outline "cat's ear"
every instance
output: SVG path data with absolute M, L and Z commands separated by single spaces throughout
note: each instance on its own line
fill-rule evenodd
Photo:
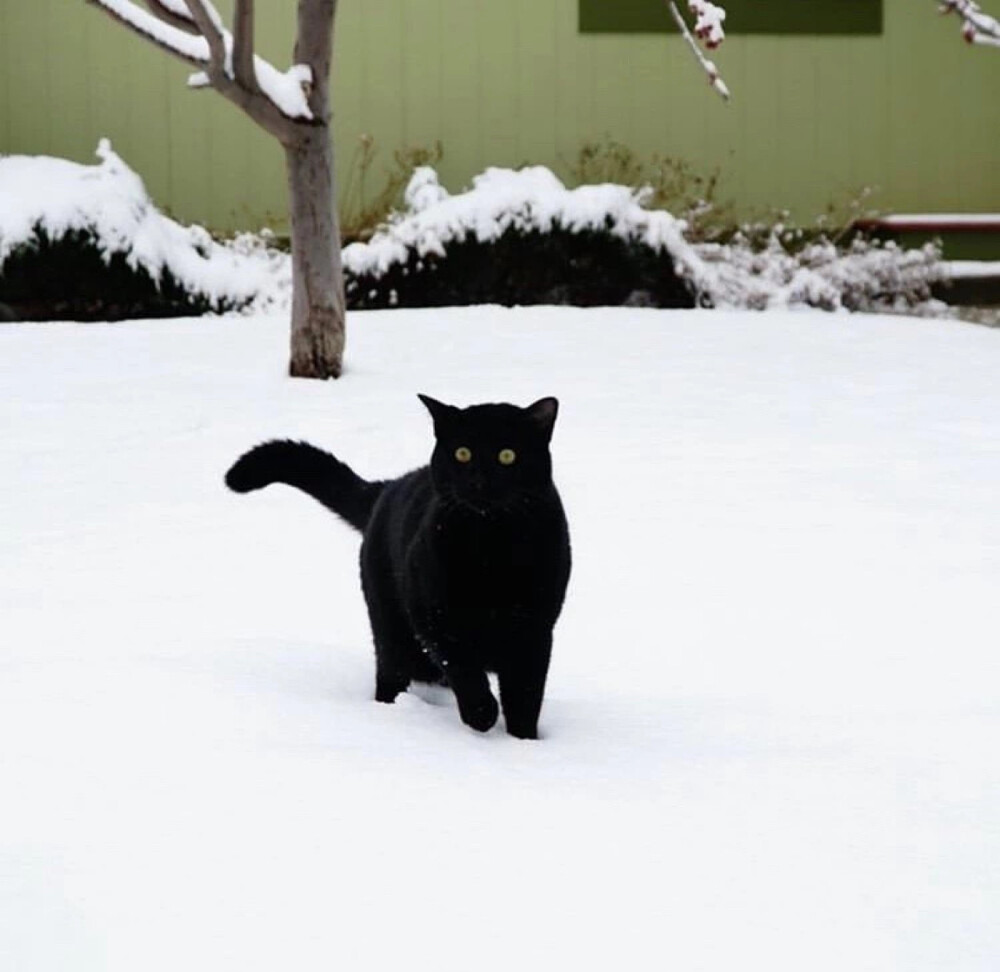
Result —
M 525 411 L 532 422 L 548 441 L 551 437 L 558 410 L 558 400 L 553 397 L 546 397 L 529 406 Z
M 433 418 L 436 429 L 446 424 L 451 417 L 458 413 L 459 409 L 443 403 L 423 394 L 418 394 L 418 397 L 428 410 Z

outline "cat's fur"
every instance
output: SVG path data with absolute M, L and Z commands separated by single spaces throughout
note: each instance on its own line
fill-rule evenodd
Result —
M 558 408 L 555 398 L 546 398 L 525 409 L 508 404 L 486 404 L 460 409 L 420 396 L 433 417 L 436 443 L 429 465 L 389 482 L 365 482 L 340 460 L 304 442 L 274 441 L 259 445 L 240 458 L 225 476 L 228 487 L 243 493 L 280 481 L 305 491 L 363 533 L 361 574 L 376 650 L 376 700 L 390 702 L 414 680 L 446 683 L 454 690 L 463 722 L 482 732 L 494 726 L 499 711 L 486 673 L 497 672 L 507 731 L 520 738 L 536 738 L 555 625 L 571 570 L 567 522 L 552 477 L 549 444 Z M 514 450 L 514 461 L 504 465 L 498 457 L 503 450 Z M 455 455 L 460 448 L 472 453 L 463 463 Z

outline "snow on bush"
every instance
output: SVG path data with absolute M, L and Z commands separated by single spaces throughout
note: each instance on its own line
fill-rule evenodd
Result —
M 942 278 L 938 251 L 933 245 L 911 251 L 875 241 L 856 240 L 846 248 L 821 240 L 794 251 L 783 244 L 782 227 L 775 227 L 762 247 L 741 235 L 726 243 L 691 243 L 684 236 L 686 224 L 665 211 L 645 208 L 651 192 L 614 184 L 588 185 L 568 190 L 551 171 L 541 166 L 515 170 L 491 168 L 475 178 L 468 191 L 452 196 L 441 186 L 434 169 L 424 166 L 416 171 L 405 194 L 405 207 L 366 243 L 353 243 L 343 251 L 345 270 L 355 278 L 354 300 L 384 301 L 386 295 L 378 293 L 378 282 L 395 267 L 429 259 L 444 261 L 451 248 L 472 241 L 493 245 L 512 232 L 525 236 L 558 232 L 606 234 L 636 248 L 669 255 L 674 270 L 704 305 L 722 308 L 783 309 L 807 306 L 831 310 L 914 310 L 940 313 L 944 306 L 931 300 L 930 286 Z M 399 291 L 398 275 L 392 275 L 394 298 L 377 306 L 408 303 Z
M 641 196 L 628 187 L 613 184 L 583 186 L 569 191 L 550 170 L 539 165 L 516 170 L 491 167 L 473 179 L 471 189 L 452 196 L 440 184 L 437 174 L 430 166 L 416 169 L 404 195 L 404 211 L 394 217 L 366 243 L 354 243 L 343 249 L 344 267 L 356 276 L 382 276 L 393 264 L 405 262 L 412 251 L 421 257 L 432 255 L 444 257 L 450 244 L 472 239 L 480 243 L 495 243 L 506 231 L 548 233 L 554 230 L 606 232 L 627 242 L 640 242 L 649 247 L 672 253 L 683 276 L 695 277 L 700 262 L 683 238 L 684 223 L 667 213 L 644 210 Z
M 518 170 L 491 168 L 475 178 L 469 191 L 452 196 L 441 185 L 432 167 L 417 168 L 404 195 L 404 212 L 395 215 L 367 242 L 348 245 L 343 252 L 349 306 L 363 307 L 464 305 L 478 303 L 526 304 L 543 303 L 593 305 L 631 303 L 671 307 L 692 307 L 700 262 L 683 238 L 683 223 L 667 213 L 646 210 L 632 189 L 618 185 L 587 185 L 568 191 L 547 167 L 531 167 Z
M 418 167 L 406 189 L 403 207 L 368 242 L 350 244 L 343 252 L 348 304 L 351 308 L 450 303 L 632 303 L 687 307 L 694 303 L 720 308 L 781 309 L 808 306 L 832 310 L 887 310 L 941 314 L 944 306 L 930 299 L 930 286 L 944 277 L 937 249 L 903 250 L 896 246 L 858 240 L 845 248 L 823 240 L 793 250 L 778 226 L 760 243 L 738 235 L 727 243 L 693 243 L 685 238 L 686 223 L 665 211 L 647 208 L 652 192 L 614 184 L 585 185 L 570 190 L 546 167 L 516 169 L 488 168 L 463 193 L 449 194 L 431 167 Z M 285 308 L 290 298 L 290 260 L 264 237 L 247 234 L 219 243 L 200 226 L 183 226 L 157 212 L 139 177 L 103 140 L 98 148 L 99 164 L 90 166 L 48 157 L 0 156 L 0 299 L 4 299 L 4 272 L 28 252 L 45 261 L 59 241 L 95 247 L 109 271 L 121 263 L 171 293 L 178 289 L 192 297 L 188 311 Z M 92 290 L 113 289 L 121 276 L 109 273 L 107 281 L 90 281 Z M 45 277 L 35 267 L 28 280 Z
M 790 249 L 783 239 L 780 226 L 771 231 L 763 245 L 756 245 L 740 233 L 726 244 L 704 243 L 694 246 L 707 267 L 704 294 L 712 306 L 737 309 L 766 310 L 812 307 L 832 311 L 841 310 L 946 315 L 947 306 L 931 297 L 931 286 L 946 279 L 938 245 L 929 243 L 918 249 L 903 249 L 895 243 L 856 238 L 845 248 L 822 238 L 799 249 Z
M 65 239 L 83 237 L 95 246 L 106 264 L 120 254 L 134 271 L 145 271 L 157 285 L 167 276 L 215 310 L 242 308 L 260 310 L 286 301 L 290 281 L 287 257 L 267 246 L 264 238 L 247 234 L 220 244 L 200 225 L 183 226 L 160 213 L 149 198 L 141 179 L 113 150 L 105 138 L 97 148 L 98 164 L 88 166 L 57 158 L 25 156 L 0 157 L 0 280 L 9 258 L 39 245 L 40 240 L 57 243 Z

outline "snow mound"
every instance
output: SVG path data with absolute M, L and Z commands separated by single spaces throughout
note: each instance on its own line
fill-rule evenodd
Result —
M 36 243 L 41 233 L 55 243 L 73 232 L 89 235 L 106 263 L 117 254 L 124 256 L 130 268 L 145 270 L 156 284 L 168 273 L 187 291 L 205 297 L 215 309 L 234 307 L 263 310 L 286 301 L 291 280 L 288 257 L 268 247 L 262 238 L 244 234 L 227 243 L 217 243 L 205 229 L 197 225 L 183 226 L 159 212 L 151 201 L 140 177 L 114 152 L 108 139 L 102 139 L 97 149 L 99 164 L 89 166 L 57 158 L 37 156 L 0 156 L 0 269 L 16 250 Z
M 416 257 L 445 259 L 450 246 L 471 241 L 493 245 L 508 233 L 599 232 L 670 257 L 677 276 L 686 281 L 703 305 L 724 309 L 774 310 L 813 307 L 826 310 L 909 311 L 942 314 L 946 308 L 931 298 L 930 286 L 943 278 L 939 250 L 930 245 L 918 250 L 901 250 L 897 245 L 859 240 L 845 248 L 825 239 L 794 250 L 780 243 L 782 227 L 777 227 L 762 245 L 738 235 L 727 243 L 693 243 L 685 238 L 686 222 L 665 211 L 644 208 L 651 192 L 615 184 L 597 184 L 568 189 L 548 168 L 537 166 L 517 170 L 490 168 L 473 179 L 471 188 L 454 196 L 448 193 L 431 167 L 417 168 L 404 194 L 404 210 L 391 218 L 368 242 L 353 243 L 342 251 L 346 273 L 371 283 Z
M 357 276 L 382 276 L 394 265 L 405 263 L 413 250 L 420 256 L 445 256 L 448 245 L 472 239 L 481 243 L 494 243 L 508 231 L 549 233 L 558 228 L 572 232 L 605 231 L 627 242 L 640 242 L 657 251 L 669 251 L 681 276 L 697 281 L 703 273 L 702 262 L 683 235 L 685 223 L 666 212 L 643 209 L 644 194 L 622 185 L 602 184 L 569 189 L 548 169 L 539 165 L 516 170 L 490 167 L 474 178 L 470 190 L 452 196 L 440 185 L 437 174 L 431 167 L 419 167 L 405 192 L 405 210 L 394 217 L 367 242 L 350 244 L 343 251 L 344 267 Z

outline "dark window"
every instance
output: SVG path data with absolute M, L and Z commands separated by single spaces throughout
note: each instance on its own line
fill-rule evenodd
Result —
M 882 30 L 882 0 L 718 0 L 728 13 L 724 26 L 727 34 L 880 34 Z M 675 32 L 676 28 L 665 0 L 579 0 L 579 26 L 582 33 L 630 33 Z M 678 7 L 691 24 L 685 0 L 677 0 Z

